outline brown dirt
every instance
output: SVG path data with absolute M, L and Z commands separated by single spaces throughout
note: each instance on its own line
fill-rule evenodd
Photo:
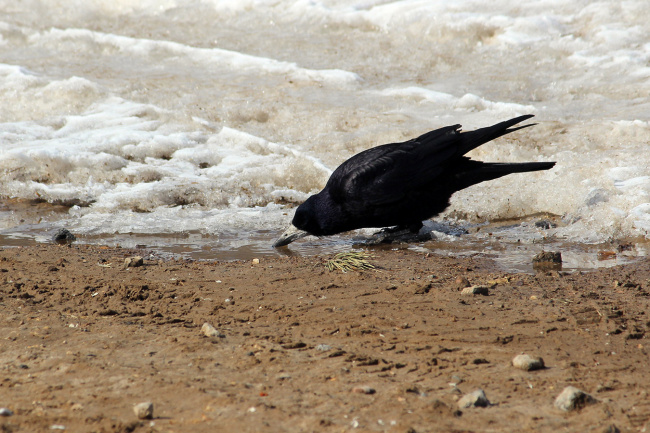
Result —
M 425 255 L 407 251 L 377 251 L 372 261 L 380 270 L 343 273 L 326 271 L 322 257 L 264 259 L 260 263 L 159 260 L 147 252 L 87 246 L 42 246 L 0 249 L 0 407 L 10 408 L 15 415 L 0 418 L 0 432 L 46 432 L 59 425 L 73 432 L 308 432 L 375 431 L 381 432 L 558 431 L 641 431 L 650 427 L 648 333 L 650 305 L 650 261 L 585 273 L 541 272 L 535 275 L 499 273 L 489 261 Z M 599 402 L 567 414 L 553 407 L 554 398 L 569 384 L 590 393 Z M 512 368 L 511 358 L 523 352 L 544 358 L 547 369 L 527 372 Z M 481 387 L 493 405 L 457 411 L 457 398 Z M 460 294 L 459 276 L 490 287 L 489 296 Z M 145 401 L 155 403 L 154 420 L 137 421 L 132 405 Z M 137 254 L 145 256 L 144 266 L 124 269 L 124 259 Z M 207 321 L 226 336 L 206 338 L 200 330 Z

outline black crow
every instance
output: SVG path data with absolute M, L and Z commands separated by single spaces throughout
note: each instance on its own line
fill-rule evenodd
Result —
M 325 236 L 361 228 L 395 226 L 394 231 L 407 229 L 416 234 L 423 225 L 422 221 L 437 215 L 449 206 L 451 197 L 455 192 L 484 181 L 493 180 L 508 174 L 551 169 L 556 162 L 495 163 L 475 161 L 463 155 L 483 144 L 514 131 L 534 125 L 530 124 L 514 128 L 510 127 L 534 116 L 524 115 L 492 126 L 468 132 L 460 132 L 461 125 L 446 126 L 405 142 L 381 145 L 356 154 L 340 165 L 332 174 L 323 190 L 309 198 L 297 208 L 291 226 L 272 246 L 279 248 L 307 235 Z

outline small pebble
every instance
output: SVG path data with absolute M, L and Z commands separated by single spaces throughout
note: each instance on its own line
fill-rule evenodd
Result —
M 370 394 L 375 394 L 376 390 L 373 388 L 369 386 L 359 386 L 352 388 L 352 393 Z
M 454 398 L 456 400 L 460 399 L 461 395 L 462 397 L 462 391 L 455 385 L 457 384 L 449 383 L 450 387 L 449 394 L 451 394 Z
M 64 228 L 59 230 L 52 236 L 52 241 L 55 243 L 63 245 L 68 244 L 70 244 L 76 240 L 76 237 L 68 230 Z
M 134 256 L 132 257 L 126 258 L 124 262 L 124 268 L 134 267 L 138 267 L 143 265 L 143 258 L 140 256 Z
M 321 351 L 328 351 L 332 349 L 333 348 L 329 345 L 325 344 L 319 344 L 315 346 L 315 349 Z
M 470 286 L 472 286 L 471 285 L 468 279 L 464 277 L 460 276 L 456 278 L 456 279 L 453 287 L 458 290 L 461 290 Z
M 153 419 L 153 412 L 154 408 L 153 403 L 149 402 L 145 402 L 134 405 L 133 409 L 136 416 L 140 419 Z
M 521 354 L 514 357 L 512 361 L 512 365 L 517 368 L 527 371 L 537 370 L 545 368 L 544 360 L 540 357 L 533 357 L 527 354 Z
M 532 261 L 535 263 L 562 263 L 562 257 L 560 252 L 545 252 L 543 251 L 533 257 Z
M 289 343 L 281 345 L 282 348 L 285 349 L 299 349 L 307 347 L 307 344 L 303 342 L 292 342 L 294 343 Z
M 598 251 L 597 256 L 598 260 L 606 260 L 615 259 L 617 255 L 615 251 Z
M 52 430 L 64 430 L 67 428 L 63 425 L 53 424 L 55 425 L 51 425 L 50 428 Z
M 215 337 L 224 338 L 225 336 L 226 335 L 219 331 L 210 324 L 206 322 L 202 326 L 201 331 L 205 336 L 210 337 Z
M 477 389 L 471 393 L 464 395 L 458 402 L 458 408 L 482 407 L 486 407 L 491 404 L 482 389 Z
M 456 386 L 462 383 L 463 383 L 463 379 L 460 376 L 456 375 L 452 375 L 451 379 L 450 386 Z
M 463 289 L 462 288 L 461 294 L 468 295 L 482 295 L 487 296 L 489 292 L 489 288 L 487 286 L 475 285 L 473 286 L 467 287 Z
M 9 409 L 7 408 L 2 407 L 4 408 L 0 408 L 0 416 L 7 417 L 11 416 L 15 413 Z
M 259 264 L 260 262 L 261 261 L 257 258 L 253 258 L 255 259 L 252 259 L 252 264 Z
M 590 404 L 597 402 L 598 401 L 583 391 L 572 386 L 568 386 L 559 394 L 554 403 L 557 408 L 564 411 L 570 411 L 580 409 Z
M 407 387 L 405 390 L 406 393 L 411 393 L 417 395 L 421 397 L 426 397 L 427 395 L 427 393 L 422 390 L 416 385 L 414 385 Z
M 557 224 L 549 220 L 540 220 L 535 222 L 535 227 L 547 230 L 553 228 L 557 227 Z

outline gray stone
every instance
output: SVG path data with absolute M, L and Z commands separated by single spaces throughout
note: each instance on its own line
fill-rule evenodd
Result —
M 535 227 L 547 230 L 553 228 L 557 227 L 557 224 L 552 221 L 545 219 L 543 220 L 539 220 L 534 223 Z
M 544 360 L 540 357 L 534 357 L 527 354 L 520 354 L 513 358 L 512 365 L 517 368 L 527 371 L 537 370 L 545 368 Z
M 476 285 L 468 287 L 462 289 L 461 294 L 466 295 L 482 295 L 487 296 L 489 293 L 489 289 L 487 286 L 479 285 Z
M 52 237 L 53 242 L 61 245 L 70 244 L 76 240 L 76 237 L 67 229 L 63 228 L 58 230 Z
M 369 394 L 375 394 L 376 390 L 373 388 L 369 386 L 357 386 L 352 389 L 353 394 L 354 393 Z
M 6 408 L 2 407 L 4 408 L 0 408 L 0 416 L 7 417 L 14 415 L 13 411 L 9 410 L 11 409 Z
M 136 416 L 140 419 L 153 419 L 153 413 L 154 407 L 152 402 L 145 402 L 134 405 L 133 409 Z
M 464 277 L 460 276 L 458 277 L 457 277 L 453 285 L 453 287 L 457 290 L 461 290 L 470 286 L 472 286 L 471 285 L 468 279 Z
M 462 383 L 463 383 L 463 379 L 460 376 L 456 375 L 452 375 L 451 379 L 450 386 L 456 386 Z
M 482 389 L 478 389 L 463 396 L 458 402 L 458 407 L 462 409 L 463 408 L 478 407 L 486 407 L 491 404 Z
M 559 394 L 554 403 L 557 408 L 564 411 L 571 411 L 580 409 L 590 404 L 596 403 L 597 400 L 583 391 L 572 386 L 568 386 Z
M 205 336 L 210 337 L 215 337 L 224 338 L 226 334 L 224 334 L 215 328 L 210 324 L 206 322 L 202 326 L 201 331 Z
M 135 267 L 143 266 L 144 262 L 143 263 L 143 258 L 140 256 L 135 256 L 127 258 L 126 258 L 124 262 L 124 268 Z
M 276 375 L 276 380 L 281 381 L 283 381 L 291 379 L 292 377 L 290 374 L 286 373 L 278 373 L 280 374 Z
M 532 261 L 535 263 L 555 263 L 559 264 L 562 263 L 562 257 L 560 252 L 546 252 L 544 251 L 533 257 Z

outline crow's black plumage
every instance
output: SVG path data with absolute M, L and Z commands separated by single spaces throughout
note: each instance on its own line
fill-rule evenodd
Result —
M 340 165 L 332 174 L 323 190 L 309 198 L 297 208 L 290 228 L 274 243 L 274 247 L 284 246 L 305 235 L 327 236 L 359 228 L 392 226 L 417 232 L 422 226 L 422 221 L 437 215 L 449 206 L 449 200 L 455 192 L 484 181 L 492 180 L 509 174 L 550 169 L 556 162 L 497 163 L 474 161 L 463 155 L 483 144 L 511 132 L 534 125 L 511 127 L 533 116 L 525 115 L 488 127 L 466 132 L 460 132 L 461 125 L 448 126 L 424 134 L 407 142 L 386 144 L 372 148 L 355 155 Z

